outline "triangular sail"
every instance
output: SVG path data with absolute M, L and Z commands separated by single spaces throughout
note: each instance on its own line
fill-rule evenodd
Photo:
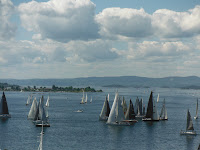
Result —
M 138 113 L 139 109 L 138 111 L 139 106 L 138 108 L 139 104 L 139 98 L 137 97 L 135 102 L 134 109 L 136 114 L 138 114 Z
M 159 102 L 159 93 L 157 97 L 157 102 Z
M 143 115 L 143 100 L 142 98 L 139 102 L 139 109 L 140 115 Z
M 163 105 L 161 110 L 160 119 L 163 120 L 164 118 L 164 120 L 168 119 L 167 112 L 165 104 L 165 98 L 163 101 Z
M 85 103 L 87 103 L 87 92 L 86 94 Z
M 153 93 L 151 90 L 151 92 L 148 103 L 146 115 L 146 118 L 152 118 L 153 120 L 152 116 L 153 118 Z
M 194 130 L 191 116 L 188 108 L 187 117 L 187 123 L 186 130 Z
M 116 122 L 116 107 L 118 100 L 118 96 L 119 98 L 118 92 L 116 92 L 114 100 L 112 106 L 109 116 L 107 122 L 108 123 Z
M 157 108 L 155 100 L 153 100 L 154 104 L 153 102 L 153 120 L 159 120 L 158 111 L 157 113 Z
M 128 120 L 134 120 L 135 118 L 135 114 L 133 104 L 131 100 L 131 98 L 129 104 L 127 111 L 125 115 L 125 119 Z
M 108 95 L 108 103 L 109 101 L 109 93 Z
M 123 106 L 121 105 L 122 103 L 121 97 L 118 97 L 116 111 L 116 121 L 119 122 L 125 120 L 124 111 L 123 110 Z
M 123 96 L 122 104 L 124 115 L 126 113 L 127 109 L 127 105 L 124 97 Z
M 48 107 L 49 107 L 49 100 L 50 100 L 49 96 L 48 96 L 45 106 Z
M 32 103 L 31 108 L 28 115 L 28 119 L 34 119 L 35 116 L 37 111 L 37 101 L 35 97 Z
M 9 114 L 7 103 L 4 91 L 3 93 L 0 105 L 0 115 L 5 114 Z
M 110 109 L 108 99 L 107 101 L 107 96 L 104 102 L 104 104 L 101 111 L 99 118 L 103 120 L 106 120 L 108 117 L 110 113 Z
M 194 117 L 198 118 L 198 100 L 197 98 L 196 110 L 196 116 Z

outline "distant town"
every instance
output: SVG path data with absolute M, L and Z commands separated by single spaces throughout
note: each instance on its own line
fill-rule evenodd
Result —
M 75 88 L 71 86 L 67 87 L 58 87 L 54 85 L 51 86 L 53 87 L 47 87 L 43 86 L 45 87 L 39 86 L 41 87 L 32 86 L 32 87 L 30 86 L 24 87 L 17 85 L 11 85 L 7 83 L 0 83 L 0 90 L 3 91 L 13 91 L 30 92 L 83 92 L 83 90 L 86 92 L 104 92 L 100 89 L 101 90 L 95 90 L 95 89 L 90 87 L 90 86 L 83 88 Z

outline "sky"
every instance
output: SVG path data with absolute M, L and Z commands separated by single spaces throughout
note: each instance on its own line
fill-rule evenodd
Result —
M 0 78 L 5 79 L 9 78 L 18 79 L 47 78 L 66 78 L 89 77 L 120 76 L 138 76 L 158 78 L 158 77 L 177 76 L 200 76 L 200 13 L 200 0 L 150 0 L 53 0 L 0 0 Z

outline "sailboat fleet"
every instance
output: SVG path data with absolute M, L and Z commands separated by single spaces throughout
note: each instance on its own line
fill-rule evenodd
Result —
M 85 94 L 84 88 L 83 90 L 83 96 L 82 96 L 80 104 L 84 104 L 88 103 L 88 98 L 87 93 Z M 89 102 L 92 103 L 92 95 L 91 98 Z

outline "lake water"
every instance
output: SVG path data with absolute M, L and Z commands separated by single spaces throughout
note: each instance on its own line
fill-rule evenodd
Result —
M 169 121 L 165 121 L 153 122 L 154 123 L 140 121 L 132 126 L 110 126 L 98 120 L 106 95 L 110 92 L 110 105 L 111 107 L 114 98 L 115 90 L 114 88 L 109 88 L 95 87 L 95 89 L 101 89 L 105 92 L 99 93 L 88 93 L 88 100 L 92 96 L 94 102 L 81 105 L 80 103 L 82 95 L 82 93 L 36 93 L 37 101 L 43 94 L 46 101 L 48 94 L 50 97 L 49 120 L 51 127 L 47 128 L 44 128 L 43 147 L 44 150 L 114 150 L 128 149 L 141 150 L 196 150 L 200 142 L 200 135 L 194 136 L 188 136 L 180 135 L 180 131 L 186 129 L 186 119 L 187 109 L 189 108 L 192 116 L 194 118 L 196 106 L 196 100 L 200 95 L 200 91 L 196 90 L 189 90 L 157 88 L 148 89 L 124 88 L 118 89 L 120 96 L 124 96 L 128 105 L 130 97 L 134 104 L 136 97 L 143 98 L 145 105 L 147 106 L 149 96 L 152 89 L 154 92 L 154 97 L 156 100 L 158 92 L 160 96 L 160 100 L 157 105 L 159 114 L 160 113 L 163 99 L 165 98 Z M 39 143 L 39 139 L 41 128 L 34 125 L 27 117 L 30 107 L 25 105 L 29 92 L 5 92 L 11 117 L 6 120 L 0 120 L 0 149 L 17 150 L 37 150 Z M 200 134 L 200 118 L 196 120 L 193 119 L 194 127 L 197 133 Z M 74 112 L 78 110 L 83 110 L 82 113 Z

